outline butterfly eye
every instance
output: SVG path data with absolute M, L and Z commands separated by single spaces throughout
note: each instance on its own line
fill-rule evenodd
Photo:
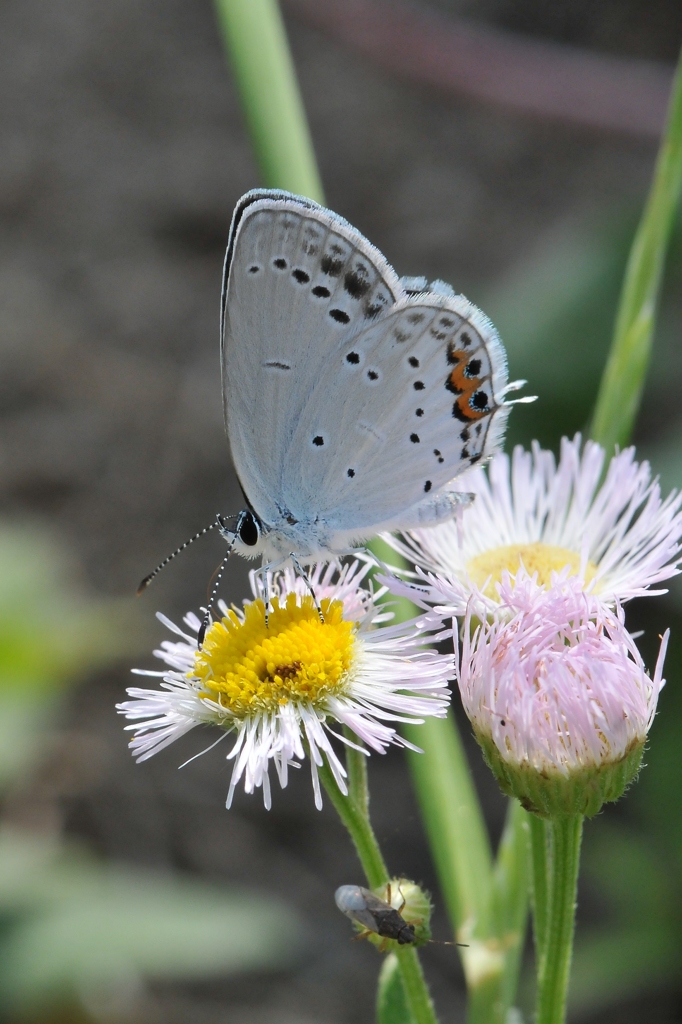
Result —
M 257 519 L 250 510 L 245 510 L 240 515 L 236 531 L 241 541 L 247 546 L 254 546 L 258 543 L 260 536 L 260 527 Z

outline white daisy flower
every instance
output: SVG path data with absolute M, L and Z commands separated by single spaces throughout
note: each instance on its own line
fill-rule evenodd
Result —
M 454 673 L 453 658 L 426 649 L 425 630 L 443 627 L 441 619 L 429 616 L 398 625 L 383 624 L 393 615 L 376 605 L 376 596 L 361 587 L 371 566 L 355 562 L 340 569 L 338 565 L 317 566 L 310 578 L 324 618 L 322 622 L 304 583 L 287 570 L 270 578 L 271 609 L 266 627 L 265 608 L 255 573 L 250 574 L 254 598 L 241 608 L 220 606 L 223 617 L 209 625 L 201 650 L 196 642 L 201 620 L 192 613 L 186 616 L 187 633 L 159 614 L 160 620 L 182 639 L 164 642 L 155 653 L 169 668 L 160 672 L 138 670 L 138 674 L 162 677 L 159 689 L 128 688 L 130 699 L 117 707 L 132 723 L 131 749 L 139 762 L 147 759 L 199 724 L 213 724 L 236 739 L 226 758 L 235 761 L 226 804 L 230 806 L 235 788 L 243 777 L 246 793 L 262 786 L 265 807 L 271 806 L 269 768 L 273 764 L 282 788 L 287 784 L 288 769 L 309 755 L 316 806 L 322 805 L 317 768 L 325 758 L 341 791 L 346 794 L 345 769 L 331 742 L 332 735 L 346 744 L 351 742 L 331 729 L 332 721 L 346 726 L 370 749 L 383 754 L 389 745 L 410 746 L 389 723 L 422 722 L 425 716 L 444 717 L 451 697 L 446 683 Z
M 390 586 L 424 604 L 433 605 L 462 616 L 474 591 L 482 591 L 492 613 L 499 604 L 498 586 L 508 572 L 513 578 L 521 567 L 543 587 L 550 586 L 555 574 L 582 579 L 584 588 L 610 607 L 638 596 L 666 593 L 651 587 L 677 574 L 682 550 L 682 496 L 674 492 L 662 501 L 658 480 L 652 480 L 648 462 L 636 463 L 634 447 L 614 456 L 601 483 L 606 452 L 597 444 L 588 440 L 581 453 L 581 436 L 563 439 L 558 466 L 552 453 L 533 443 L 531 453 L 517 446 L 511 457 L 498 452 L 485 468 L 476 468 L 462 477 L 462 488 L 475 493 L 475 500 L 453 521 L 431 528 L 412 531 L 402 539 L 384 538 L 416 565 L 418 585 Z

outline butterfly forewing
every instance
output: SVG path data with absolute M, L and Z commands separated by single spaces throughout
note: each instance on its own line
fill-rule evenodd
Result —
M 328 401 L 343 400 L 336 392 L 340 381 L 334 370 L 335 358 L 348 340 L 392 306 L 401 290 L 397 277 L 378 251 L 344 221 L 319 207 L 293 198 L 259 198 L 257 193 L 238 219 L 228 253 L 224 302 L 223 379 L 227 429 L 236 469 L 248 498 L 266 522 L 285 500 L 284 491 L 297 493 L 296 510 L 301 505 L 301 472 L 310 448 L 324 448 L 311 437 L 308 446 L 297 451 L 297 429 L 311 402 L 320 399 L 320 387 L 328 388 Z

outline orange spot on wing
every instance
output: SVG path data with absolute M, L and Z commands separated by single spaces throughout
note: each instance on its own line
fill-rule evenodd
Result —
M 478 420 L 488 414 L 489 410 L 478 410 L 471 407 L 470 400 L 473 395 L 479 388 L 483 381 L 483 378 L 466 376 L 465 371 L 470 357 L 466 352 L 459 350 L 449 350 L 448 355 L 448 361 L 456 364 L 448 377 L 447 385 L 449 389 L 458 395 L 456 404 L 463 418 L 472 421 Z

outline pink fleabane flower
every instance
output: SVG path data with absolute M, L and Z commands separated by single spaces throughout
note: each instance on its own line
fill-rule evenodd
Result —
M 485 469 L 475 469 L 461 478 L 462 489 L 475 493 L 475 501 L 461 512 L 459 519 L 431 528 L 412 531 L 402 539 L 385 538 L 417 567 L 416 585 L 397 588 L 422 604 L 433 605 L 462 616 L 474 591 L 483 590 L 491 614 L 498 603 L 498 585 L 506 572 L 515 575 L 521 566 L 545 588 L 551 585 L 553 574 L 563 571 L 583 581 L 583 587 L 611 608 L 634 597 L 667 592 L 653 587 L 677 574 L 682 550 L 682 496 L 673 492 L 664 501 L 647 462 L 636 463 L 634 447 L 613 457 L 601 484 L 606 452 L 597 444 L 588 440 L 582 451 L 580 435 L 571 440 L 563 438 L 558 466 L 552 453 L 534 443 L 530 453 L 517 446 L 511 457 L 498 452 Z
M 262 787 L 266 808 L 271 802 L 269 770 L 274 767 L 281 786 L 287 786 L 288 770 L 309 755 L 316 806 L 322 807 L 317 767 L 326 760 L 342 792 L 346 794 L 345 770 L 330 737 L 355 745 L 332 729 L 332 722 L 346 726 L 367 748 L 383 754 L 390 745 L 411 746 L 394 728 L 396 722 L 421 722 L 426 716 L 444 717 L 451 696 L 446 684 L 453 673 L 453 659 L 426 648 L 428 630 L 443 628 L 441 619 L 433 616 L 398 625 L 385 624 L 392 616 L 362 584 L 370 567 L 356 562 L 341 569 L 337 565 L 317 566 L 310 577 L 324 617 L 322 621 L 304 582 L 288 571 L 269 578 L 272 606 L 266 627 L 264 605 L 254 572 L 250 575 L 254 599 L 241 608 L 221 606 L 223 617 L 210 625 L 200 651 L 196 642 L 201 620 L 191 612 L 185 619 L 187 633 L 160 614 L 161 621 L 182 639 L 164 642 L 154 654 L 169 666 L 163 671 L 137 671 L 141 675 L 161 677 L 160 689 L 129 688 L 130 699 L 117 707 L 133 724 L 125 727 L 135 733 L 130 746 L 139 761 L 147 759 L 198 725 L 210 724 L 235 737 L 226 757 L 234 761 L 227 806 L 242 778 L 247 793 Z
M 505 792 L 519 798 L 526 808 L 542 815 L 596 813 L 605 801 L 617 799 L 637 773 L 663 681 L 662 672 L 668 634 L 663 637 L 653 679 L 647 675 L 640 653 L 624 625 L 620 605 L 613 611 L 584 589 L 578 578 L 556 578 L 548 590 L 520 571 L 514 582 L 508 575 L 498 586 L 499 614 L 473 624 L 483 605 L 472 596 L 465 618 L 458 680 L 462 701 L 487 760 Z

